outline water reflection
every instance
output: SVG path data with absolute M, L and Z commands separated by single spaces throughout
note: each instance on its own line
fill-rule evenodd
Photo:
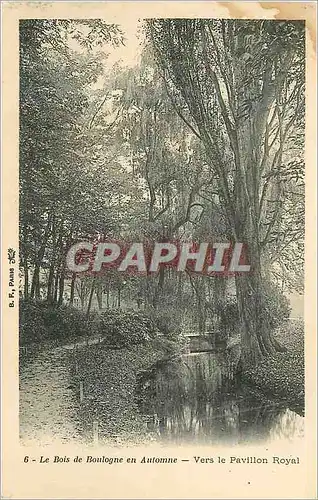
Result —
M 227 353 L 202 353 L 183 356 L 181 360 L 159 363 L 150 371 L 141 375 L 139 383 L 139 402 L 142 413 L 148 416 L 148 428 L 157 434 L 159 439 L 169 443 L 226 444 L 236 444 L 249 442 L 264 441 L 286 438 L 291 440 L 303 434 L 303 418 L 282 405 L 268 401 L 242 384 L 239 377 L 234 375 L 238 358 Z

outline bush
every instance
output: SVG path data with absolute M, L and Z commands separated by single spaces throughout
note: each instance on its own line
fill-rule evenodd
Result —
M 174 340 L 180 336 L 181 330 L 181 316 L 176 308 L 167 306 L 163 309 L 156 309 L 152 310 L 151 314 L 156 326 L 161 333 L 167 338 Z
M 20 299 L 19 308 L 19 340 L 21 345 L 30 343 L 34 342 L 38 342 L 47 337 L 47 332 L 44 321 L 43 310 L 39 305 L 39 303 L 32 301 L 26 301 Z
M 105 344 L 110 346 L 119 348 L 126 347 L 137 344 L 142 344 L 158 336 L 160 333 L 155 323 L 147 313 L 140 311 L 131 310 L 126 311 L 120 310 L 113 310 L 111 309 L 104 312 L 100 317 L 98 321 L 98 330 L 101 336 L 106 336 Z
M 84 312 L 70 306 L 54 306 L 46 303 L 20 299 L 20 345 L 47 340 L 68 340 L 89 335 L 98 334 L 105 339 L 105 345 L 120 348 L 144 343 L 155 338 L 160 338 L 164 335 L 173 340 L 173 334 L 176 324 L 171 313 L 166 315 L 159 313 L 130 310 L 126 311 L 110 309 L 99 315 L 91 313 L 88 323 Z
M 290 315 L 291 309 L 289 300 L 270 282 L 265 282 L 263 286 L 264 302 L 263 312 L 264 316 L 264 321 L 268 325 L 270 329 L 275 329 L 281 325 L 284 321 L 288 320 Z
M 93 320 L 90 324 L 89 332 L 87 332 L 87 326 L 85 313 L 72 307 L 63 306 L 59 307 L 46 304 L 48 303 L 20 299 L 19 332 L 20 340 L 20 344 L 26 344 L 48 340 L 68 339 L 69 338 L 79 337 L 95 332 L 91 325 L 94 325 Z
M 85 312 L 72 307 L 64 306 L 59 307 L 50 307 L 44 308 L 44 323 L 48 333 L 49 338 L 56 339 L 78 337 L 86 335 L 91 335 L 93 332 L 91 327 L 92 319 L 90 317 L 90 323 L 88 327 L 86 320 Z
M 243 379 L 246 383 L 251 384 L 257 387 L 271 399 L 277 398 L 281 403 L 282 399 L 290 405 L 294 406 L 296 410 L 303 412 L 304 404 L 305 383 L 304 354 L 304 326 L 303 321 L 291 321 L 275 332 L 275 337 L 277 341 L 287 347 L 287 352 L 278 352 L 261 360 L 256 366 L 251 364 L 244 364 Z

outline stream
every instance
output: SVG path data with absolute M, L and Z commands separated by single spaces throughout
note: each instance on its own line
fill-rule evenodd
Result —
M 236 369 L 240 355 L 238 347 L 228 350 L 220 349 L 209 352 L 190 353 L 168 360 L 159 361 L 149 369 L 138 374 L 136 394 L 131 397 L 139 403 L 134 415 L 129 406 L 130 399 L 125 393 L 125 383 L 114 391 L 117 370 L 111 370 L 105 380 L 98 367 L 92 376 L 91 387 L 84 377 L 85 387 L 89 394 L 81 404 L 76 380 L 72 377 L 71 364 L 74 343 L 27 355 L 20 367 L 20 432 L 21 442 L 26 445 L 36 444 L 47 445 L 57 442 L 93 442 L 92 418 L 88 423 L 81 420 L 81 410 L 85 407 L 99 424 L 100 443 L 119 443 L 124 428 L 132 438 L 132 421 L 145 439 L 169 445 L 207 445 L 218 444 L 227 445 L 265 443 L 280 440 L 293 441 L 304 436 L 303 407 L 296 411 L 281 401 L 271 401 L 255 389 L 244 385 Z M 122 418 L 114 421 L 113 406 L 122 404 L 123 396 L 127 406 L 122 408 Z M 86 350 L 92 344 L 97 344 L 100 339 L 90 339 L 89 346 L 84 342 L 78 343 L 77 348 Z M 116 355 L 112 362 L 116 366 Z
M 159 441 L 169 444 L 180 444 L 209 445 L 213 444 L 232 445 L 274 441 L 284 439 L 290 441 L 303 437 L 304 429 L 304 420 L 301 410 L 297 413 L 284 404 L 270 401 L 255 390 L 244 385 L 236 373 L 237 358 L 228 352 L 193 353 L 184 355 L 178 360 L 157 363 L 152 369 L 142 374 L 139 379 L 138 398 L 140 411 L 144 416 L 148 416 L 148 429 L 156 434 Z

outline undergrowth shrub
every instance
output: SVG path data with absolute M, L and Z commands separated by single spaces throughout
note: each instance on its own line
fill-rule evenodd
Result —
M 268 281 L 263 284 L 263 306 L 262 311 L 264 323 L 268 325 L 269 328 L 273 330 L 277 328 L 282 325 L 285 321 L 289 319 L 291 310 L 290 303 L 288 299 L 271 283 Z
M 181 316 L 179 311 L 175 307 L 169 306 L 164 307 L 166 308 L 155 309 L 151 310 L 151 315 L 154 321 L 156 326 L 161 333 L 168 339 L 174 340 L 178 338 L 181 332 Z
M 45 302 L 20 299 L 19 326 L 19 330 L 20 344 L 38 343 L 44 340 L 52 340 L 69 339 L 86 335 L 91 335 L 95 330 L 95 322 L 91 316 L 89 323 L 86 322 L 85 313 L 75 308 L 67 306 L 55 306 L 49 305 Z
M 144 343 L 158 336 L 160 333 L 155 323 L 149 314 L 142 311 L 128 310 L 119 310 L 109 309 L 100 315 L 98 322 L 98 331 L 105 339 L 105 344 L 115 347 L 127 347 L 131 345 L 140 344 Z

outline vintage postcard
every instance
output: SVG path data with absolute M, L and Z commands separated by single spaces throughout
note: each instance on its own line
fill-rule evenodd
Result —
M 4 2 L 2 6 L 2 498 L 21 499 L 221 499 L 281 499 L 316 498 L 316 81 L 316 2 L 88 2 Z

